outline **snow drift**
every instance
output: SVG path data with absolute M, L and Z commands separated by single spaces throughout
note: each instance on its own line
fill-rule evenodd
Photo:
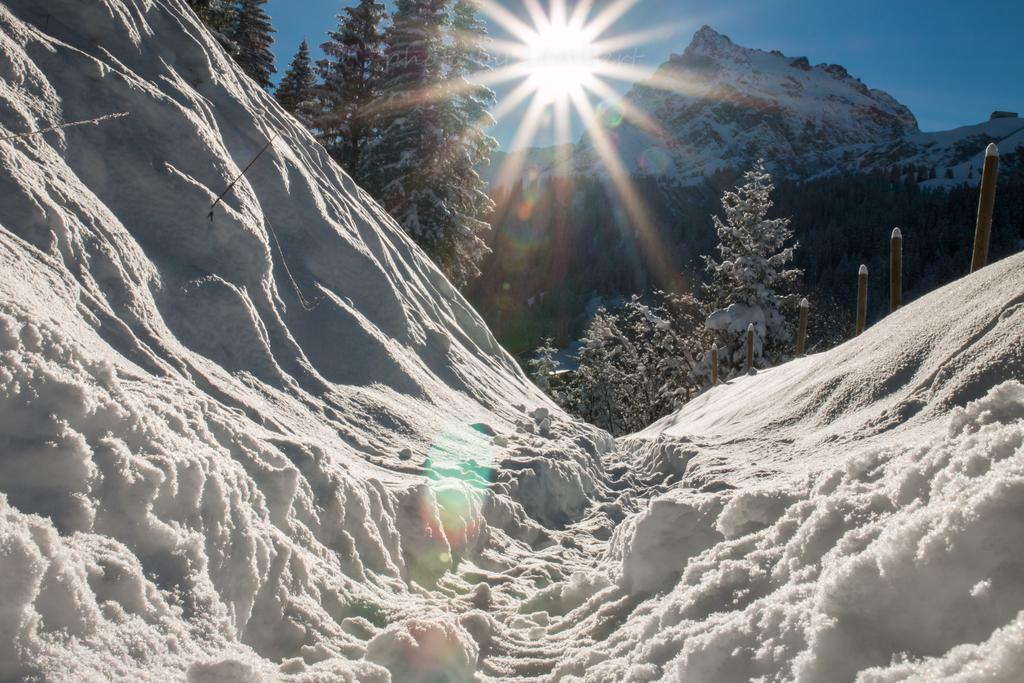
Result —
M 385 679 L 405 640 L 371 639 L 382 626 L 429 613 L 421 592 L 459 564 L 477 561 L 492 572 L 508 570 L 518 554 L 554 543 L 542 523 L 556 529 L 573 521 L 599 486 L 597 456 L 611 444 L 606 436 L 545 412 L 552 407 L 495 342 L 477 315 L 391 220 L 333 164 L 305 131 L 234 67 L 180 1 L 6 2 L 0 9 L 0 124 L 12 135 L 119 111 L 128 117 L 0 143 L 0 354 L 0 513 L 2 517 L 0 679 L 161 677 L 190 670 L 196 677 L 301 673 L 314 666 L 325 675 Z M 476 646 L 463 627 L 448 626 L 436 637 L 453 644 L 462 666 L 476 666 Z M 210 204 L 270 139 L 271 147 L 207 220 Z
M 593 680 L 874 680 L 1012 677 L 1024 660 L 1021 521 L 1024 504 L 1024 256 L 1005 260 L 915 303 L 838 349 L 714 388 L 673 417 L 621 442 L 566 417 L 533 388 L 463 300 L 383 212 L 332 163 L 310 137 L 234 67 L 178 0 L 17 0 L 0 5 L 0 124 L 11 135 L 124 110 L 123 119 L 0 143 L 0 680 L 451 680 L 537 678 Z M 270 139 L 271 147 L 207 220 L 209 204 Z
M 1024 255 L 1018 255 L 952 284 L 899 311 L 843 346 L 713 388 L 673 415 L 619 444 L 634 453 L 633 469 L 651 482 L 661 473 L 670 484 L 650 500 L 647 509 L 618 527 L 605 560 L 618 564 L 617 593 L 644 600 L 602 644 L 565 658 L 559 670 L 593 680 L 936 680 L 1015 680 L 1024 666 L 1024 592 L 1016 576 L 1024 560 L 1024 294 Z

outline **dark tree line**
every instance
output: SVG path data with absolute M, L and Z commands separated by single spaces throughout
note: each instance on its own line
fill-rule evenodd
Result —
M 889 236 L 893 228 L 899 226 L 903 233 L 905 301 L 911 300 L 969 273 L 978 200 L 978 187 L 966 184 L 947 189 L 928 189 L 907 181 L 897 182 L 875 176 L 860 176 L 827 178 L 808 183 L 780 186 L 777 202 L 780 211 L 792 216 L 802 248 L 796 262 L 805 269 L 807 282 L 852 310 L 856 294 L 856 270 L 862 262 L 869 267 L 870 318 L 879 319 L 887 310 Z M 990 262 L 1024 249 L 1024 174 L 1013 174 L 1010 164 L 999 185 L 990 250 Z
M 661 289 L 682 293 L 698 293 L 705 279 L 700 256 L 711 253 L 717 243 L 710 215 L 716 212 L 721 193 L 736 183 L 738 173 L 712 175 L 699 187 L 683 187 L 650 178 L 635 178 L 634 183 L 650 214 L 655 240 L 673 266 L 669 275 L 651 269 L 638 230 L 618 208 L 614 190 L 596 177 L 565 178 L 540 187 L 528 186 L 498 194 L 490 254 L 483 267 L 484 275 L 466 291 L 504 345 L 516 355 L 531 351 L 545 338 L 552 337 L 559 347 L 580 336 L 598 304 L 614 307 L 632 296 Z M 812 301 L 812 345 L 817 321 L 826 316 L 836 324 L 847 325 L 854 305 L 857 268 L 867 263 L 870 276 L 870 316 L 875 320 L 885 313 L 889 235 L 897 225 L 904 233 L 905 302 L 968 273 L 978 195 L 976 183 L 935 189 L 918 184 L 916 175 L 899 173 L 837 175 L 802 182 L 779 181 L 773 194 L 777 215 L 790 217 L 796 242 L 800 243 L 794 265 L 805 272 L 799 287 Z M 990 256 L 993 261 L 1021 250 L 1024 239 L 1024 152 L 1003 153 Z

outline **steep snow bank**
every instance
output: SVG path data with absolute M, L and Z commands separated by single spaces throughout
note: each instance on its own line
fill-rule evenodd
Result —
M 36 676 L 58 680 L 180 676 L 190 668 L 193 678 L 304 674 L 384 679 L 402 655 L 383 652 L 406 641 L 375 634 L 416 632 L 402 620 L 448 609 L 425 592 L 448 571 L 470 567 L 501 573 L 534 548 L 557 546 L 558 528 L 573 522 L 603 487 L 599 458 L 612 444 L 604 434 L 568 421 L 524 377 L 469 306 L 391 220 L 331 162 L 305 131 L 237 70 L 179 0 L 17 0 L 0 5 L 0 125 L 11 135 L 122 110 L 127 118 L 0 142 L 0 578 L 0 680 Z M 475 668 L 477 647 L 465 627 L 439 631 L 458 653 L 454 666 Z M 207 220 L 211 202 L 271 138 L 271 147 Z
M 855 339 L 829 353 L 813 355 L 707 391 L 676 414 L 664 418 L 636 436 L 637 443 L 657 443 L 660 449 L 673 439 L 697 450 L 713 444 L 729 444 L 731 462 L 722 481 L 734 486 L 741 478 L 756 481 L 776 473 L 800 475 L 807 469 L 829 458 L 828 450 L 853 444 L 891 439 L 894 430 L 913 433 L 916 428 L 932 429 L 935 421 L 944 419 L 952 408 L 982 397 L 995 385 L 1010 378 L 1024 379 L 1024 345 L 1019 342 L 1024 320 L 1024 276 L 1021 272 L 1021 254 L 933 292 L 925 304 L 904 307 Z M 750 467 L 735 468 L 739 460 Z
M 686 494 L 680 488 L 654 500 L 647 510 L 621 529 L 622 588 L 658 596 L 640 603 L 608 639 L 562 658 L 557 673 L 596 681 L 647 680 L 713 681 L 770 680 L 829 681 L 873 680 L 1018 680 L 1024 660 L 1024 591 L 1018 578 L 1024 552 L 1024 384 L 1010 380 L 952 414 L 930 437 L 829 451 L 832 462 L 797 483 L 768 482 L 725 493 Z M 642 561 L 636 558 L 636 547 L 648 550 Z
M 631 472 L 651 496 L 646 508 L 617 527 L 606 557 L 615 585 L 601 598 L 605 611 L 576 615 L 572 628 L 578 641 L 616 619 L 619 627 L 596 643 L 561 657 L 555 672 L 588 680 L 795 680 L 806 681 L 979 679 L 1016 680 L 1024 660 L 1024 592 L 1017 577 L 1024 558 L 1024 257 L 1020 254 L 959 281 L 893 314 L 858 338 L 830 351 L 732 381 L 707 392 L 677 413 L 619 444 L 634 454 Z

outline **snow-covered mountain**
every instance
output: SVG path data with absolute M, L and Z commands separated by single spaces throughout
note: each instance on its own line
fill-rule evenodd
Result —
M 625 169 L 632 174 L 669 176 L 685 184 L 695 184 L 716 171 L 744 169 L 761 156 L 778 175 L 804 179 L 824 173 L 885 170 L 910 165 L 936 171 L 935 184 L 962 182 L 980 169 L 986 144 L 995 141 L 1006 154 L 1024 146 L 1024 119 L 1012 116 L 946 132 L 921 133 L 911 111 L 885 91 L 870 88 L 839 64 L 811 64 L 807 57 L 741 47 L 706 25 L 698 30 L 684 52 L 660 66 L 649 80 L 636 84 L 623 98 L 622 116 L 603 117 L 602 125 Z M 530 155 L 532 173 L 603 175 L 607 170 L 590 133 L 584 134 L 570 160 L 554 163 L 538 150 Z
M 840 162 L 854 160 L 856 165 L 849 168 L 877 170 L 910 165 L 936 174 L 924 181 L 929 186 L 978 181 L 984 160 L 985 149 L 990 142 L 996 144 L 1004 161 L 1011 161 L 1019 167 L 1016 172 L 1024 172 L 1024 119 L 1015 114 L 1004 116 L 995 115 L 988 121 L 947 131 L 918 133 L 887 143 L 874 145 L 862 150 L 842 151 Z M 1003 173 L 1008 172 L 1004 162 Z
M 655 125 L 643 132 L 626 119 L 615 133 L 620 155 L 633 172 L 657 171 L 650 161 L 662 153 L 682 179 L 713 172 L 730 163 L 751 162 L 759 155 L 784 168 L 800 165 L 814 168 L 829 162 L 829 153 L 838 146 L 889 141 L 918 130 L 916 119 L 907 108 L 883 91 L 870 89 L 837 64 L 811 65 L 807 59 L 742 47 L 705 25 L 695 34 L 689 46 L 660 67 L 648 82 L 637 84 L 624 99 L 652 119 Z M 581 142 L 582 165 L 599 163 L 587 137 Z
M 0 680 L 378 681 L 563 680 L 830 680 L 977 677 L 1012 680 L 1024 655 L 1022 508 L 1024 501 L 1024 256 L 1011 257 L 915 303 L 840 348 L 715 388 L 647 432 L 621 441 L 567 418 L 527 381 L 469 306 L 376 204 L 336 167 L 308 134 L 238 70 L 180 0 L 9 0 L 0 6 L 0 138 L 0 159 Z M 270 140 L 272 144 L 207 219 L 208 207 Z M 119 111 L 128 116 L 44 134 L 31 132 Z

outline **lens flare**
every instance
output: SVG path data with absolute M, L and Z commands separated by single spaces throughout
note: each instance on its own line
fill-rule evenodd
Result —
M 578 27 L 550 24 L 540 29 L 528 42 L 529 54 L 526 66 L 529 73 L 529 79 L 536 92 L 536 96 L 546 102 L 554 102 L 568 97 L 568 92 L 582 87 L 584 82 L 591 77 L 596 66 L 596 55 L 586 33 Z
M 607 81 L 643 82 L 645 86 L 689 95 L 699 87 L 669 72 L 648 70 L 625 56 L 636 54 L 638 45 L 673 34 L 683 26 L 664 23 L 648 31 L 615 32 L 617 22 L 640 0 L 611 0 L 596 10 L 594 0 L 579 0 L 568 7 L 565 0 L 550 0 L 546 10 L 539 0 L 524 0 L 525 16 L 494 0 L 477 0 L 483 12 L 510 37 L 489 42 L 486 48 L 510 58 L 507 66 L 481 72 L 477 84 L 520 81 L 491 113 L 496 121 L 520 111 L 520 105 L 529 100 L 509 147 L 512 151 L 531 147 L 541 129 L 552 128 L 557 147 L 570 148 L 573 120 L 582 121 L 594 152 L 608 174 L 609 184 L 623 206 L 627 222 L 638 237 L 645 261 L 662 287 L 675 288 L 679 283 L 679 269 L 672 263 L 630 174 L 660 174 L 671 167 L 670 137 L 656 120 L 612 88 Z M 506 208 L 523 226 L 545 215 L 531 184 L 527 154 L 508 154 L 493 176 L 492 187 L 516 199 Z M 625 161 L 619 158 L 619 134 L 626 122 L 650 136 L 655 144 Z M 511 305 L 506 292 L 497 292 L 492 296 L 500 304 Z M 571 164 L 555 160 L 553 164 L 572 173 Z M 549 186 L 556 179 L 545 176 L 541 184 Z
M 441 429 L 431 445 L 424 468 L 428 483 L 419 501 L 420 513 L 428 537 L 445 539 L 448 549 L 437 552 L 438 557 L 422 558 L 429 561 L 420 563 L 428 566 L 434 564 L 449 565 L 457 563 L 463 551 L 475 541 L 481 528 L 483 491 L 490 484 L 494 471 L 492 465 L 493 442 L 490 429 L 482 424 L 452 423 Z
M 671 163 L 669 155 L 664 149 L 652 146 L 643 151 L 637 160 L 637 165 L 640 170 L 646 173 L 657 175 L 665 172 Z
M 610 128 L 617 128 L 623 121 L 623 114 L 622 107 L 617 101 L 603 101 L 598 106 L 598 113 L 600 121 L 606 126 Z

